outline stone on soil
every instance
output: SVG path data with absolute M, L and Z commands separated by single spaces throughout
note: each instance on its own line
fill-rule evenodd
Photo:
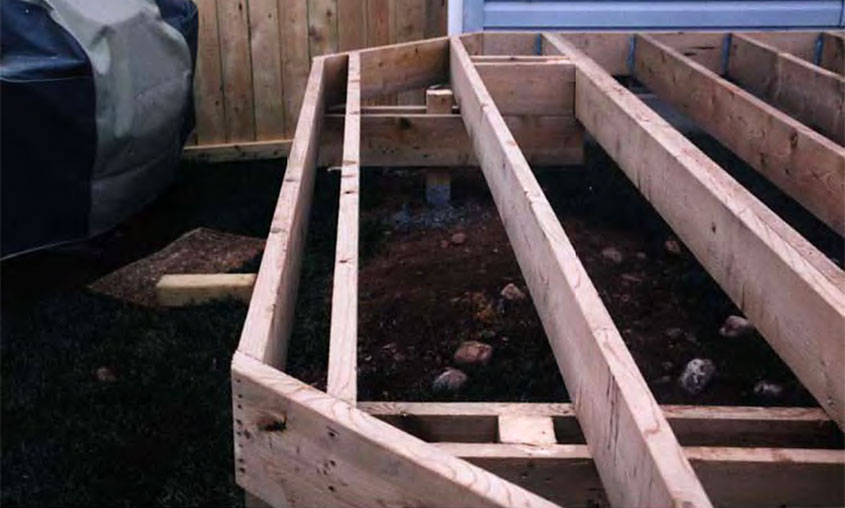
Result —
M 707 359 L 695 358 L 688 363 L 678 380 L 679 386 L 690 394 L 696 395 L 702 392 L 708 385 L 717 371 L 715 365 L 711 360 Z
M 782 386 L 776 383 L 770 382 L 765 380 L 761 380 L 755 385 L 754 389 L 754 393 L 759 396 L 766 398 L 773 399 L 778 397 L 782 394 L 783 390 Z
M 672 254 L 676 255 L 680 255 L 682 252 L 681 247 L 678 241 L 670 239 L 666 241 L 664 245 L 666 250 Z
M 739 338 L 749 335 L 754 332 L 755 328 L 748 320 L 741 316 L 731 315 L 725 321 L 719 332 L 721 336 L 728 338 Z
M 621 264 L 624 258 L 622 253 L 617 249 L 612 247 L 607 247 L 602 250 L 601 254 L 604 258 L 609 260 L 616 264 Z
M 505 300 L 512 301 L 521 301 L 526 299 L 526 295 L 513 283 L 508 283 L 502 290 L 500 294 Z
M 465 384 L 468 379 L 467 375 L 461 371 L 457 369 L 449 367 L 444 370 L 433 382 L 432 387 L 435 392 L 443 392 L 441 391 L 455 392 L 459 391 Z
M 450 238 L 451 242 L 456 245 L 460 245 L 466 242 L 468 236 L 464 233 L 454 233 Z
M 481 365 L 487 365 L 492 357 L 493 349 L 491 345 L 481 342 L 472 340 L 463 342 L 454 353 L 454 359 L 457 364 L 470 365 L 480 364 Z

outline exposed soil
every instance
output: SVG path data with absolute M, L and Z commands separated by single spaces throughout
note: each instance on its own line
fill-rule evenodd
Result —
M 359 328 L 359 399 L 366 400 L 566 401 L 567 394 L 541 324 L 531 302 L 505 302 L 498 294 L 509 281 L 528 292 L 506 235 L 480 172 L 468 170 L 453 176 L 452 210 L 435 212 L 424 204 L 424 178 L 421 172 L 371 170 L 363 183 L 363 256 L 360 277 Z M 677 241 L 671 230 L 602 151 L 589 149 L 587 167 L 539 171 L 538 178 L 594 284 L 659 403 L 750 405 L 816 405 L 813 399 L 760 335 L 728 340 L 717 332 L 727 316 L 741 313 L 679 241 L 680 254 L 666 249 L 666 241 Z M 493 361 L 486 367 L 463 368 L 471 379 L 458 394 L 432 393 L 431 382 L 446 366 L 455 366 L 452 357 L 460 342 L 471 339 L 485 341 L 494 347 Z M 716 364 L 717 374 L 704 392 L 693 396 L 678 386 L 677 378 L 692 358 L 709 358 Z M 818 225 L 808 236 L 832 258 L 841 253 L 842 243 Z M 754 394 L 754 385 L 761 379 L 782 384 L 783 394 L 773 399 Z M 448 240 L 456 232 L 467 233 L 467 242 L 456 246 Z M 609 247 L 623 255 L 618 263 L 601 254 Z M 814 224 L 805 217 L 788 217 L 808 228 Z

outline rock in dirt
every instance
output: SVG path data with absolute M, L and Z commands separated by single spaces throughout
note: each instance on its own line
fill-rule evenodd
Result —
M 679 242 L 675 240 L 671 239 L 664 242 L 665 249 L 670 253 L 676 255 L 682 255 L 682 250 Z
M 487 329 L 480 331 L 479 337 L 483 339 L 488 340 L 492 339 L 496 337 L 496 332 L 493 330 Z
M 432 387 L 435 392 L 440 392 L 444 391 L 455 392 L 459 391 L 465 384 L 468 379 L 468 375 L 457 369 L 449 367 L 444 370 L 433 382 Z
M 459 232 L 452 235 L 451 234 L 450 241 L 455 245 L 461 245 L 465 243 L 467 239 L 467 235 L 464 233 Z
M 764 398 L 773 399 L 777 398 L 781 395 L 783 391 L 783 387 L 776 383 L 770 382 L 765 380 L 761 380 L 755 385 L 754 389 L 754 393 L 759 396 Z
M 515 284 L 509 283 L 502 289 L 500 294 L 505 300 L 512 301 L 521 301 L 526 299 L 525 293 L 520 290 Z
M 107 367 L 99 367 L 95 372 L 95 376 L 98 381 L 104 383 L 113 383 L 117 381 L 117 377 L 111 369 Z
M 620 264 L 624 259 L 623 254 L 617 249 L 613 247 L 606 247 L 601 252 L 602 257 L 616 264 Z
M 685 332 L 680 328 L 670 328 L 665 331 L 666 336 L 673 340 L 679 340 L 685 336 Z
M 688 363 L 678 380 L 679 386 L 689 393 L 695 395 L 700 393 L 705 389 L 712 379 L 716 372 L 715 364 L 711 360 L 707 359 L 695 358 Z
M 734 315 L 730 315 L 725 321 L 718 333 L 723 337 L 730 338 L 740 338 L 752 334 L 755 330 L 754 326 L 749 321 L 743 317 Z
M 478 341 L 463 341 L 454 354 L 454 360 L 457 364 L 468 365 L 487 365 L 492 357 L 493 349 L 491 345 Z

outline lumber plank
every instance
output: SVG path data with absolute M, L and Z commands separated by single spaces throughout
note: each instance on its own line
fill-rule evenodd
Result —
M 255 136 L 257 140 L 275 139 L 284 137 L 284 93 L 282 79 L 282 68 L 279 14 L 277 0 L 249 0 L 248 4 L 251 60 L 255 123 Z
M 476 154 L 537 309 L 568 390 L 573 396 L 576 412 L 612 503 L 621 506 L 711 506 L 709 501 L 670 428 L 556 216 L 461 42 L 456 36 L 451 43 L 451 67 L 452 87 Z
M 199 19 L 198 46 L 196 66 L 194 80 L 194 94 L 196 121 L 197 144 L 212 144 L 226 141 L 226 134 L 220 53 L 220 46 L 217 13 L 217 0 L 196 0 Z
M 279 0 L 279 16 L 280 30 L 282 41 L 282 68 L 284 99 L 284 110 L 288 113 L 285 117 L 285 137 L 293 137 L 306 87 L 310 64 L 308 30 L 307 3 L 301 0 Z
M 426 170 L 426 200 L 428 204 L 437 207 L 447 206 L 451 198 L 451 177 L 448 171 L 433 169 Z M 454 96 L 451 90 L 445 89 L 427 89 L 425 99 L 426 114 L 451 114 L 454 106 Z
M 714 504 L 723 508 L 787 506 L 817 507 L 840 506 L 845 500 L 842 477 L 845 472 L 845 451 L 762 448 L 690 447 L 683 450 L 712 497 Z M 506 444 L 448 443 L 434 443 L 439 448 L 541 495 L 563 506 L 605 506 L 602 486 L 588 447 L 581 445 L 552 445 L 533 447 Z
M 548 34 L 544 50 L 568 55 L 576 64 L 576 116 L 687 246 L 703 266 L 756 327 L 837 424 L 842 427 L 845 414 L 845 372 L 841 367 L 841 358 L 845 357 L 845 273 L 799 235 L 676 130 L 588 57 L 559 37 Z M 638 42 L 637 60 L 649 53 Z M 683 88 L 681 81 L 674 88 Z
M 429 114 L 451 114 L 454 106 L 454 97 L 452 91 L 447 89 L 430 89 L 426 91 L 426 103 L 425 112 Z
M 845 149 L 742 89 L 693 62 L 666 45 L 649 36 L 639 35 L 637 39 L 635 66 L 637 78 L 659 96 L 687 115 L 701 127 L 774 184 L 841 235 L 845 234 L 845 157 Z
M 758 31 L 742 32 L 743 34 L 754 38 L 762 42 L 778 48 L 782 52 L 789 53 L 810 63 L 815 63 L 816 51 L 816 46 L 819 35 L 818 31 L 805 31 L 801 30 L 797 31 L 790 30 L 788 31 Z
M 425 107 L 413 107 L 412 112 L 362 114 L 362 126 L 364 134 L 361 157 L 362 164 L 373 166 L 415 167 L 424 166 L 438 167 L 467 166 L 477 165 L 460 115 L 438 115 L 432 118 L 425 118 Z M 575 126 L 574 116 L 507 116 L 505 120 L 531 164 L 541 166 L 580 164 L 583 160 L 583 129 Z M 244 143 L 191 146 L 183 150 L 183 160 L 210 163 L 283 158 L 290 152 L 291 140 L 270 140 Z M 341 159 L 343 128 L 343 114 L 326 115 L 326 123 L 321 133 L 320 166 L 328 166 Z
M 361 50 L 362 78 L 362 99 L 381 97 L 391 93 L 424 88 L 429 86 L 448 82 L 448 47 L 449 41 L 446 36 L 422 41 L 416 41 L 369 49 Z
M 366 0 L 368 17 L 367 22 L 367 47 L 373 48 L 387 45 L 396 42 L 392 40 L 395 30 L 395 1 L 391 0 Z M 375 95 L 371 97 L 364 93 L 363 99 L 370 99 L 367 104 L 395 104 L 396 97 L 384 95 L 381 96 Z M 371 71 L 365 65 L 363 76 L 369 76 Z
M 317 390 L 244 354 L 236 352 L 232 364 L 233 411 L 235 434 L 236 481 L 239 485 L 276 506 L 441 506 L 445 507 L 494 506 L 556 506 L 542 498 L 401 431 L 357 409 L 348 403 Z
M 254 289 L 238 348 L 241 352 L 269 365 L 283 367 L 286 359 L 287 345 L 292 323 L 302 255 L 313 188 L 320 130 L 324 107 L 325 84 L 324 59 L 317 59 L 312 66 L 305 95 L 279 196 L 271 224 Z
M 254 106 L 249 36 L 248 10 L 244 2 L 238 1 L 217 1 L 223 83 L 224 110 L 226 130 L 226 140 L 230 142 L 251 141 L 255 140 Z
M 311 58 L 338 52 L 338 30 L 337 7 L 337 0 L 307 0 L 308 8 L 308 19 L 309 53 Z
M 271 140 L 237 143 L 208 144 L 185 147 L 182 153 L 182 160 L 207 163 L 213 163 L 254 160 L 275 159 L 287 157 L 292 143 L 290 139 L 275 139 Z
M 780 52 L 774 47 L 742 34 L 734 34 L 731 41 L 728 76 L 747 90 L 808 126 L 815 129 L 840 145 L 845 144 L 845 77 L 814 65 L 791 54 Z
M 158 304 L 162 306 L 173 307 L 204 303 L 215 300 L 233 299 L 249 303 L 255 281 L 256 275 L 247 273 L 216 273 L 214 274 L 169 274 L 162 276 L 156 285 L 156 293 Z
M 427 0 L 394 0 L 396 4 L 395 11 L 395 30 L 396 34 L 393 42 L 406 42 L 419 40 L 425 38 L 426 16 L 426 6 Z M 424 104 L 424 90 L 419 89 L 417 90 L 411 90 L 397 94 L 397 104 Z
M 843 448 L 843 434 L 821 408 L 660 405 L 662 410 L 682 446 L 711 446 L 813 448 Z M 497 437 L 496 420 L 503 415 L 522 417 L 548 417 L 553 420 L 555 436 L 561 444 L 583 444 L 585 440 L 570 403 L 463 403 L 359 402 L 359 408 L 429 442 L 495 442 Z
M 568 115 L 574 113 L 574 100 L 575 72 L 574 65 L 566 61 L 551 61 L 533 62 L 520 61 L 510 62 L 476 62 L 476 68 L 502 115 Z
M 357 400 L 357 344 L 358 262 L 360 159 L 360 56 L 356 51 L 348 56 L 348 74 L 343 149 L 340 181 L 339 204 L 331 312 L 327 391 L 331 395 L 351 403 Z
M 340 51 L 347 51 L 359 49 L 365 47 L 367 43 L 367 24 L 366 1 L 356 0 L 337 0 L 338 20 L 338 46 Z
M 361 161 L 363 166 L 428 167 L 477 166 L 477 161 L 460 115 L 436 115 L 414 114 L 410 115 L 369 115 L 362 117 L 362 146 Z M 578 164 L 583 163 L 583 130 L 575 126 L 574 116 L 508 116 L 505 120 L 531 163 L 543 166 Z M 324 136 L 320 152 L 320 165 L 331 165 L 332 160 L 340 160 L 342 128 L 342 115 L 327 115 Z
M 841 75 L 845 75 L 845 34 L 838 32 L 825 32 L 821 35 L 822 51 L 820 58 L 819 65 L 823 68 Z
M 547 416 L 521 415 L 505 415 L 498 416 L 499 442 L 509 444 L 524 444 L 538 446 L 552 445 L 556 443 L 554 427 L 552 418 Z

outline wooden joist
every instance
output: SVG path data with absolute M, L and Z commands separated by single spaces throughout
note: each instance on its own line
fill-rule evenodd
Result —
M 845 473 L 845 451 L 837 450 L 705 447 L 691 447 L 682 449 L 717 507 L 728 508 L 787 506 L 818 507 L 840 506 L 845 500 L 842 478 Z M 529 489 L 562 506 L 589 506 L 604 502 L 603 486 L 587 446 L 562 444 L 539 446 L 527 446 L 493 443 L 436 443 L 437 447 L 492 472 L 505 479 Z
M 822 51 L 820 57 L 819 65 L 823 68 L 841 75 L 845 74 L 845 33 L 841 32 L 825 32 L 820 35 L 821 39 Z
M 552 503 L 369 415 L 346 402 L 315 389 L 240 352 L 235 352 L 232 364 L 233 413 L 235 424 L 236 479 L 237 483 L 274 506 L 410 506 L 479 507 L 498 506 L 553 507 Z
M 743 87 L 804 124 L 815 129 L 840 145 L 845 144 L 845 77 L 819 67 L 788 53 L 780 52 L 774 47 L 742 34 L 734 34 L 731 38 L 731 44 L 728 62 L 728 76 Z
M 358 262 L 359 208 L 360 169 L 359 164 L 361 124 L 360 117 L 360 90 L 361 72 L 360 57 L 358 53 L 351 53 L 348 57 L 347 91 L 342 162 L 341 166 L 337 233 L 332 298 L 328 370 L 327 393 L 353 404 L 357 397 L 357 358 Z
M 313 188 L 320 130 L 323 116 L 327 68 L 325 58 L 314 59 L 284 177 L 250 304 L 238 348 L 241 353 L 272 366 L 281 366 L 285 364 L 288 339 L 292 323 L 302 255 Z
M 687 115 L 703 129 L 724 144 L 752 167 L 841 235 L 845 233 L 845 156 L 845 149 L 794 119 L 686 57 L 667 45 L 648 35 L 637 35 L 635 58 L 636 77 L 660 97 Z
M 476 67 L 502 115 L 573 115 L 574 93 L 574 67 L 570 62 L 559 60 L 548 60 L 539 62 L 527 61 L 505 62 L 476 62 Z
M 794 448 L 842 448 L 843 436 L 836 424 L 819 408 L 661 405 L 660 407 L 682 446 L 716 446 Z M 503 416 L 552 418 L 557 442 L 567 444 L 584 444 L 584 437 L 576 418 L 573 406 L 569 403 L 481 403 L 463 402 L 441 403 L 411 402 L 359 402 L 359 408 L 427 441 L 434 442 L 461 442 L 484 443 L 497 441 L 497 421 Z
M 169 274 L 162 276 L 156 285 L 156 294 L 158 305 L 173 307 L 204 303 L 215 300 L 235 299 L 246 303 L 250 302 L 256 275 L 248 273 L 216 273 L 212 274 Z
M 579 66 L 576 75 L 576 116 L 674 230 L 706 269 L 740 308 L 840 427 L 845 419 L 845 373 L 840 362 L 845 352 L 845 274 L 685 138 L 592 60 L 560 37 L 548 34 L 544 50 L 568 55 Z M 651 58 L 652 53 L 640 46 L 657 47 L 654 40 L 638 43 L 637 60 Z M 655 60 L 678 59 L 665 50 L 654 54 Z
M 611 502 L 621 506 L 710 506 L 710 502 L 665 419 L 541 189 L 459 38 L 452 38 L 451 67 L 452 88 L 477 157 L 500 214 L 569 392 L 573 397 L 576 411 Z

